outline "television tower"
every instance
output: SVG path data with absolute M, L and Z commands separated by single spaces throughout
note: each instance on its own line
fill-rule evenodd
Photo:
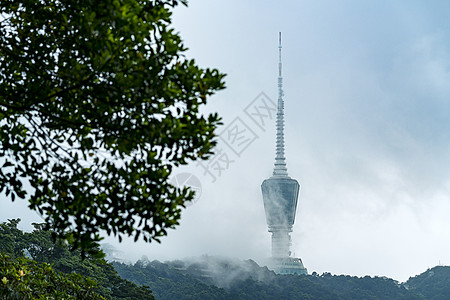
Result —
M 272 235 L 272 257 L 269 265 L 276 273 L 283 274 L 308 274 L 300 258 L 292 258 L 290 250 L 291 240 L 290 233 L 294 224 L 300 186 L 298 181 L 288 176 L 284 147 L 284 111 L 283 88 L 281 53 L 281 31 L 279 34 L 279 53 L 278 96 L 277 114 L 276 125 L 277 132 L 276 145 L 276 154 L 273 175 L 269 178 L 263 181 L 261 186 L 266 217 L 267 224 Z

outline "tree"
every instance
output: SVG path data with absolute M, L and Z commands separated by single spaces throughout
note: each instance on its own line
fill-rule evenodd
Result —
M 24 247 L 23 241 L 24 241 L 23 233 L 17 226 L 21 219 L 11 219 L 6 223 L 0 223 L 0 252 L 4 252 L 13 257 L 19 257 L 24 255 L 22 250 Z
M 146 241 L 157 240 L 178 223 L 182 206 L 193 198 L 193 191 L 174 187 L 168 181 L 173 167 L 210 156 L 215 143 L 215 129 L 221 122 L 217 114 L 201 115 L 199 110 L 209 96 L 224 87 L 223 76 L 217 69 L 203 69 L 184 56 L 185 48 L 178 33 L 171 26 L 171 10 L 180 3 L 186 5 L 186 0 L 107 0 L 103 1 L 85 0 L 64 1 L 2 0 L 0 8 L 0 139 L 0 190 L 14 201 L 17 197 L 29 200 L 29 207 L 45 216 L 46 228 L 84 250 L 92 249 L 100 239 L 99 231 L 103 230 L 121 239 L 123 235 L 134 236 L 136 241 L 140 236 Z

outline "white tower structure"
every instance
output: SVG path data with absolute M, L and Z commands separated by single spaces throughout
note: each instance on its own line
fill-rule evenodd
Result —
M 276 145 L 276 154 L 273 175 L 269 178 L 263 181 L 261 187 L 262 191 L 267 224 L 272 235 L 272 257 L 270 267 L 276 272 L 282 274 L 307 274 L 307 270 L 304 267 L 300 258 L 292 258 L 290 250 L 291 240 L 290 233 L 295 220 L 296 210 L 300 186 L 296 180 L 288 176 L 284 147 L 284 111 L 283 88 L 281 53 L 281 31 L 279 34 L 279 59 L 278 94 L 278 103 L 276 125 L 277 132 Z

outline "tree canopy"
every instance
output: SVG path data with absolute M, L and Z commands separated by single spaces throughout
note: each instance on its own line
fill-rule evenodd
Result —
M 18 197 L 29 201 L 29 207 L 44 216 L 47 229 L 52 229 L 56 236 L 69 240 L 76 247 L 89 250 L 100 240 L 99 231 L 104 230 L 109 234 L 134 236 L 136 240 L 141 237 L 146 241 L 157 240 L 178 223 L 182 206 L 194 196 L 192 191 L 175 187 L 168 182 L 174 166 L 187 163 L 191 160 L 208 158 L 215 144 L 215 128 L 221 123 L 218 114 L 200 115 L 199 110 L 209 96 L 224 88 L 223 75 L 217 69 L 201 68 L 184 54 L 187 49 L 183 44 L 180 36 L 171 26 L 172 9 L 180 3 L 186 5 L 186 0 L 104 0 L 43 1 L 37 0 L 3 0 L 0 7 L 0 190 L 14 201 Z

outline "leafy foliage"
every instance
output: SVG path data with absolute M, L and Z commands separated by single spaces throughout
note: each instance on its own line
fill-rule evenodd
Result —
M 206 98 L 224 87 L 223 75 L 215 69 L 203 69 L 184 57 L 185 48 L 180 37 L 171 27 L 171 11 L 179 2 L 186 4 L 184 0 L 118 0 L 30 1 L 6 0 L 0 3 L 0 126 L 0 189 L 14 201 L 17 197 L 29 199 L 30 207 L 45 216 L 46 228 L 84 250 L 92 249 L 100 239 L 99 231 L 104 230 L 121 238 L 123 234 L 150 241 L 157 240 L 178 223 L 182 205 L 193 198 L 193 191 L 175 188 L 168 180 L 173 167 L 200 158 L 208 158 L 215 143 L 215 127 L 221 123 L 217 114 L 201 115 L 198 109 L 206 103 Z
M 7 255 L 0 253 L 0 295 L 1 299 L 90 299 L 105 299 L 95 292 L 96 283 L 92 280 L 74 273 L 68 275 L 55 271 L 46 263 L 40 264 L 30 259 L 24 258 L 19 258 L 15 260 L 11 260 Z
M 15 274 L 21 270 L 28 274 L 26 288 L 34 294 L 40 293 L 39 281 L 50 292 L 54 290 L 67 292 L 71 294 L 78 293 L 77 291 L 91 291 L 99 294 L 107 299 L 121 300 L 130 299 L 154 299 L 149 289 L 145 287 L 138 287 L 133 283 L 120 277 L 111 264 L 107 263 L 104 259 L 94 258 L 88 255 L 85 259 L 81 259 L 81 250 L 70 251 L 66 242 L 54 243 L 50 232 L 43 229 L 43 224 L 34 224 L 35 229 L 32 233 L 23 232 L 17 228 L 20 220 L 16 219 L 0 224 L 0 251 L 9 255 L 12 259 L 4 259 L 9 265 L 5 267 L 6 273 L 12 275 L 6 279 L 12 284 L 11 278 L 19 279 Z M 80 288 L 71 292 L 66 287 L 72 283 L 78 284 Z M 61 285 L 57 285 L 57 280 L 61 279 Z M 35 271 L 31 272 L 25 271 L 31 268 Z M 6 276 L 2 270 L 0 277 Z M 11 289 L 5 291 L 11 293 Z

